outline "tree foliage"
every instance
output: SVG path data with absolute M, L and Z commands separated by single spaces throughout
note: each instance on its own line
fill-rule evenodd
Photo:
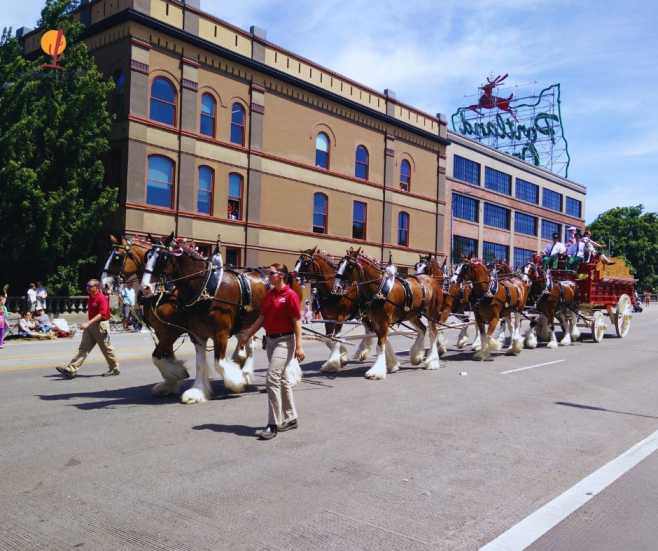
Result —
M 68 44 L 60 63 L 64 70 L 41 69 L 41 64 L 51 61 L 44 55 L 29 60 L 24 56 L 20 45 L 5 28 L 0 41 L 0 218 L 3 226 L 0 235 L 0 280 L 9 281 L 15 292 L 36 279 L 46 281 L 52 292 L 70 293 L 77 290 L 81 276 L 96 260 L 93 254 L 96 235 L 117 209 L 117 189 L 103 186 L 104 172 L 102 157 L 109 148 L 111 118 L 106 104 L 114 85 L 102 75 L 81 39 L 83 27 L 67 17 L 79 2 L 71 0 L 47 0 L 38 25 L 42 29 L 63 29 Z
M 638 287 L 642 289 L 658 287 L 658 214 L 651 212 L 645 212 L 642 205 L 628 207 L 617 207 L 600 214 L 590 226 L 594 240 L 609 247 L 609 252 L 615 256 L 623 256 L 632 267 L 636 277 L 640 280 Z

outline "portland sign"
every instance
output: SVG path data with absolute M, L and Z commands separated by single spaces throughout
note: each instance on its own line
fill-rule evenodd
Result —
M 479 95 L 478 102 L 458 109 L 452 116 L 452 127 L 454 131 L 512 155 L 527 162 L 567 177 L 570 160 L 567 141 L 565 137 L 560 108 L 560 84 L 554 84 L 543 89 L 538 93 L 525 93 L 520 97 L 515 97 L 515 93 L 496 95 L 493 91 L 509 76 L 505 74 L 492 78 L 487 78 L 487 83 L 479 87 Z

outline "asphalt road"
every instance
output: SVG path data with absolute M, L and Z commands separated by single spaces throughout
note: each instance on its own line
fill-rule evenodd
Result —
M 62 380 L 53 368 L 72 356 L 76 342 L 10 343 L 0 354 L 0 549 L 295 550 L 374 550 L 478 549 L 517 526 L 536 530 L 535 516 L 550 508 L 552 521 L 532 549 L 656 549 L 658 454 L 652 453 L 596 491 L 571 513 L 561 504 L 580 491 L 579 483 L 658 430 L 658 381 L 656 377 L 658 307 L 636 316 L 627 339 L 619 340 L 610 331 L 603 343 L 584 342 L 556 350 L 526 350 L 518 357 L 497 355 L 489 362 L 472 362 L 469 354 L 450 349 L 437 372 L 410 368 L 406 352 L 400 352 L 403 369 L 379 382 L 362 378 L 368 364 L 351 364 L 348 371 L 330 378 L 317 371 L 327 352 L 323 344 L 308 342 L 304 381 L 295 389 L 301 427 L 264 443 L 253 436 L 266 420 L 266 398 L 262 391 L 265 364 L 259 351 L 257 389 L 239 396 L 224 395 L 221 381 L 213 382 L 217 398 L 205 404 L 186 406 L 174 399 L 151 398 L 150 387 L 161 379 L 149 360 L 152 344 L 148 333 L 114 337 L 123 369 L 120 377 L 100 378 L 105 368 L 100 352 L 94 352 L 75 380 Z M 192 367 L 191 347 L 186 342 L 179 351 Z M 407 350 L 410 340 L 396 336 L 395 350 Z M 517 538 L 507 549 L 521 548 L 531 541 Z

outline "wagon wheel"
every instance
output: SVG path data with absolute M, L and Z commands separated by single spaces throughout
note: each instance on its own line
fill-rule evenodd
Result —
M 596 310 L 593 312 L 591 324 L 592 336 L 594 342 L 598 343 L 602 341 L 604 337 L 607 328 L 604 313 L 600 310 Z
M 631 300 L 627 294 L 622 294 L 619 298 L 615 312 L 614 323 L 617 336 L 621 338 L 625 337 L 629 332 L 632 314 Z

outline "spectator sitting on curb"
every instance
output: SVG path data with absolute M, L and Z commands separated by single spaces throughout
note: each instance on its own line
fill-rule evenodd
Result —
M 37 326 L 37 330 L 42 333 L 48 333 L 54 329 L 54 328 L 48 315 L 44 312 L 43 308 L 37 308 L 35 315 L 35 319 Z
M 47 339 L 52 339 L 56 338 L 55 334 L 51 332 L 47 333 L 42 333 L 38 331 L 37 322 L 32 317 L 32 313 L 29 311 L 25 311 L 21 313 L 21 318 L 19 321 L 19 325 L 18 336 L 24 338 Z

